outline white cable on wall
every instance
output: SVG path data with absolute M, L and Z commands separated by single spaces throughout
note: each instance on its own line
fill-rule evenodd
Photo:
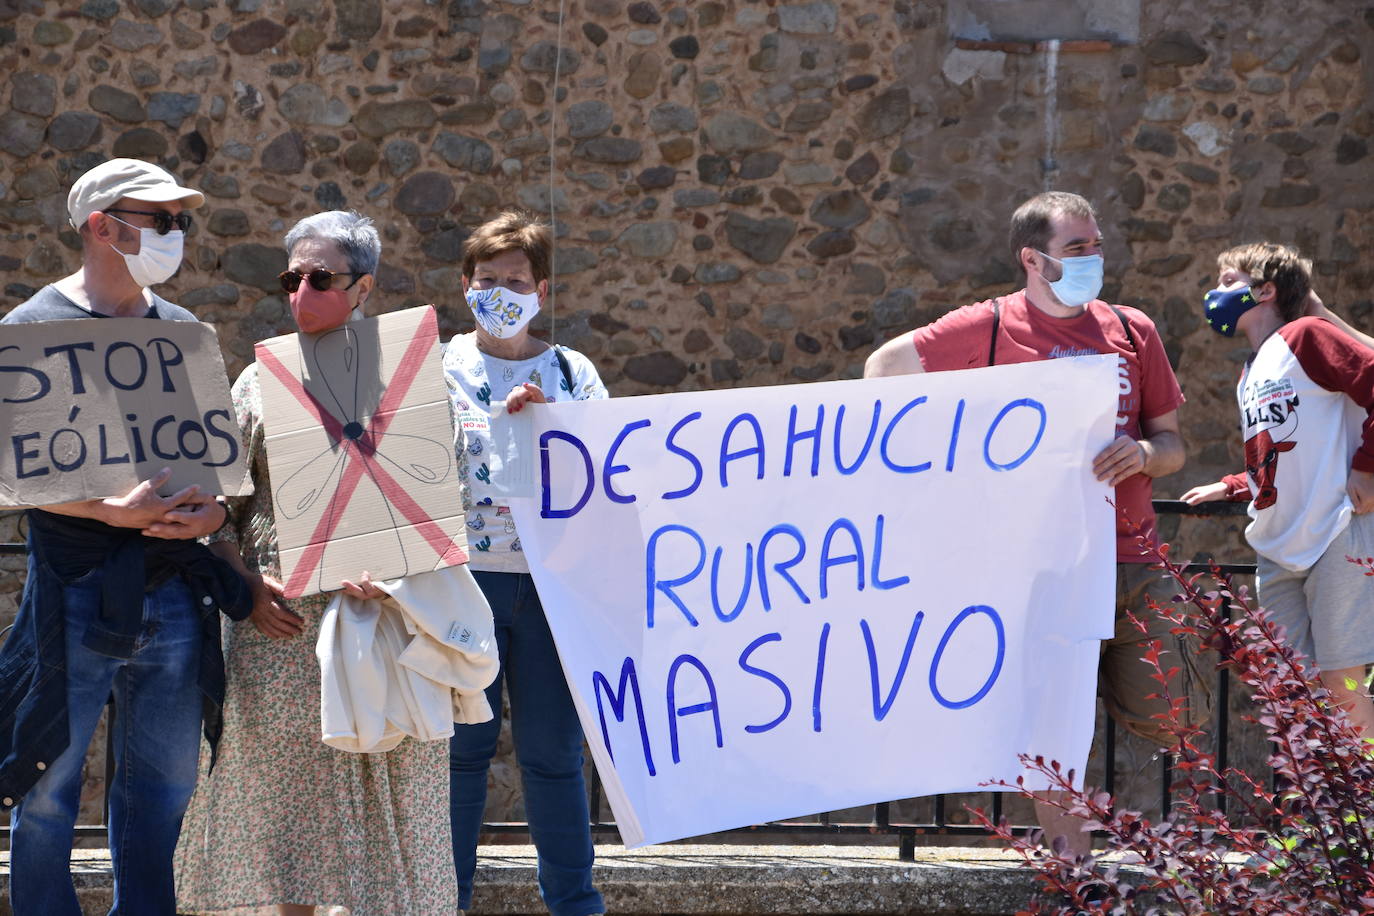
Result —
M 551 244 L 550 249 L 548 309 L 551 342 L 556 343 L 556 262 L 558 246 L 555 201 L 556 143 L 557 133 L 558 84 L 561 68 L 565 0 L 559 0 L 554 68 L 550 93 L 550 136 L 549 159 L 548 202 L 550 221 Z

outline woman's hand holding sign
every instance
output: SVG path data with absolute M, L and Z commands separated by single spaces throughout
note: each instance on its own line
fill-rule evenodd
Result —
M 506 412 L 511 414 L 519 412 L 528 403 L 544 404 L 549 402 L 540 387 L 529 383 L 525 383 L 512 389 L 507 396 L 505 403 Z
M 370 573 L 364 570 L 357 584 L 347 579 L 341 580 L 342 589 L 352 597 L 365 600 L 376 600 L 386 597 L 387 593 L 374 585 Z

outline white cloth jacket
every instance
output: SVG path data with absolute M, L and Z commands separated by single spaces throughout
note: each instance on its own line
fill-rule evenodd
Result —
M 339 591 L 325 611 L 316 648 L 321 670 L 321 739 L 331 747 L 352 752 L 385 752 L 397 746 L 406 735 L 426 741 L 452 737 L 455 723 L 472 724 L 487 721 L 494 716 L 483 690 L 495 680 L 499 665 L 493 621 L 489 605 L 466 565 L 461 565 L 376 583 L 389 597 L 363 601 Z

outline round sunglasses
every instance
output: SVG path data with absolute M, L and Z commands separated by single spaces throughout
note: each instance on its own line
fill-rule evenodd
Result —
M 190 230 L 193 223 L 191 214 L 184 212 L 173 214 L 163 211 L 152 211 L 117 208 L 108 208 L 100 212 L 109 213 L 118 213 L 149 216 L 153 218 L 153 227 L 158 235 L 166 235 L 174 228 L 178 229 L 184 233 Z
M 299 288 L 302 280 L 307 280 L 312 288 L 323 293 L 333 288 L 337 277 L 349 277 L 353 278 L 342 290 L 350 289 L 367 272 L 335 272 L 322 268 L 318 268 L 305 273 L 293 270 L 282 271 L 278 276 L 282 289 L 288 293 L 295 293 Z

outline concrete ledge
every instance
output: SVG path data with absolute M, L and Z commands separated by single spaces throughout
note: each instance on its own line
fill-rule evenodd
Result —
M 597 847 L 596 881 L 612 914 L 908 914 L 912 916 L 1004 916 L 1025 907 L 1036 887 L 1033 876 L 1016 855 L 1000 849 L 931 847 L 917 848 L 915 862 L 899 862 L 895 846 L 729 846 L 665 845 L 630 851 L 611 845 Z M 479 855 L 474 914 L 545 914 L 535 887 L 535 854 L 532 846 L 482 846 Z M 86 914 L 104 914 L 111 904 L 111 877 L 108 850 L 75 850 L 72 869 Z M 6 887 L 0 902 L 0 916 L 11 916 L 7 893 L 9 864 L 8 853 L 0 854 L 0 878 Z
M 1033 876 L 1016 855 L 997 849 L 917 848 L 917 862 L 899 862 L 896 847 L 812 846 L 714 846 L 668 845 L 629 851 L 617 846 L 597 847 L 596 881 L 612 914 L 743 914 L 848 913 L 992 916 L 1013 913 L 1025 905 L 1034 889 Z M 473 913 L 544 913 L 534 889 L 535 863 L 533 846 L 482 848 Z
M 112 884 L 112 868 L 108 849 L 73 849 L 71 864 L 71 873 L 84 916 L 104 916 L 113 905 Z M 0 916 L 14 916 L 9 899 L 10 854 L 6 849 L 0 856 Z

